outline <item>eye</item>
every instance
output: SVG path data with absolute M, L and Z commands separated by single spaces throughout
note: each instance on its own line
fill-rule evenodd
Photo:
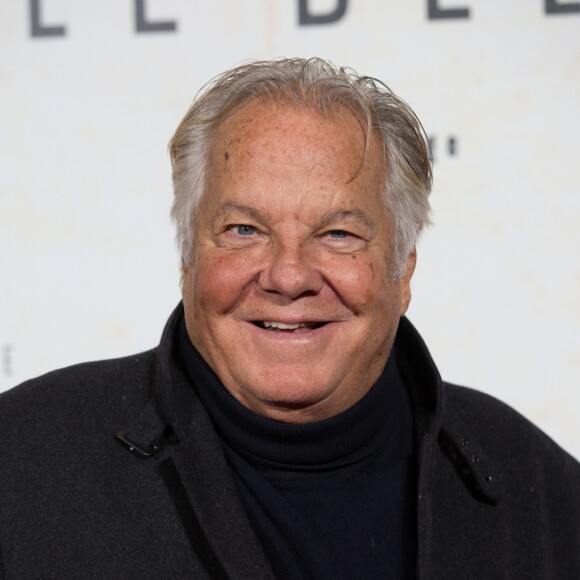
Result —
M 343 240 L 348 238 L 350 234 L 347 232 L 343 230 L 332 230 L 328 232 L 329 237 L 333 238 L 331 239 Z
M 236 225 L 231 228 L 235 233 L 241 236 L 250 236 L 256 233 L 256 231 L 254 227 L 249 225 L 245 225 L 241 224 L 243 225 Z
M 367 245 L 367 242 L 358 231 L 349 228 L 349 230 L 337 229 L 330 229 L 323 232 L 319 239 L 322 245 L 330 251 L 332 252 L 347 253 L 361 251 L 365 249 Z

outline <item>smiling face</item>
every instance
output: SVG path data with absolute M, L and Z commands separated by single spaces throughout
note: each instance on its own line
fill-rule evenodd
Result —
M 381 197 L 385 171 L 381 145 L 373 135 L 364 156 L 365 132 L 362 123 L 344 108 L 323 116 L 312 111 L 253 100 L 235 112 L 221 124 L 213 137 L 205 191 L 198 208 L 196 221 L 195 256 L 192 265 L 184 267 L 183 295 L 187 330 L 193 344 L 238 401 L 258 413 L 281 421 L 303 422 L 330 417 L 352 406 L 368 391 L 382 371 L 390 351 L 399 320 L 409 304 L 409 282 L 414 266 L 414 255 L 410 257 L 407 271 L 401 280 L 393 278 L 393 227 Z

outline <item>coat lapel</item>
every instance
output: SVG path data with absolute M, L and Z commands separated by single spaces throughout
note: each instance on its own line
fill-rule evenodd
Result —
M 202 561 L 205 548 L 211 548 L 216 560 L 220 562 L 226 576 L 221 575 L 219 568 L 212 578 L 226 578 L 245 580 L 249 578 L 274 579 L 272 570 L 255 535 L 241 502 L 218 438 L 204 409 L 198 404 L 194 410 L 192 429 L 184 443 L 175 447 L 171 457 L 186 496 L 182 498 L 180 518 L 191 518 L 188 508 L 182 501 L 186 497 L 205 537 L 208 545 L 204 548 L 202 540 L 196 549 Z M 214 557 L 208 556 L 205 565 L 210 569 Z M 195 536 L 188 530 L 191 539 L 195 540 Z
M 149 387 L 153 397 L 140 416 L 116 434 L 119 442 L 135 455 L 145 460 L 155 456 L 154 463 L 169 492 L 194 551 L 211 580 L 246 580 L 250 578 L 271 579 L 275 578 L 242 505 L 222 449 L 220 440 L 207 413 L 197 398 L 175 355 L 174 343 L 176 330 L 183 314 L 183 308 L 180 304 L 169 319 L 157 350 L 153 383 Z

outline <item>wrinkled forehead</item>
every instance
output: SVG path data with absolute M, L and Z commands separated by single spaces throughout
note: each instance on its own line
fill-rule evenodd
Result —
M 283 156 L 290 161 L 308 158 L 313 165 L 304 169 L 315 171 L 321 164 L 328 165 L 331 158 L 353 161 L 355 166 L 341 167 L 337 165 L 338 170 L 344 169 L 348 172 L 347 180 L 354 179 L 369 163 L 377 165 L 380 172 L 386 168 L 385 150 L 379 133 L 371 129 L 366 118 L 339 102 L 322 109 L 310 103 L 269 96 L 245 101 L 221 118 L 214 127 L 209 144 L 209 172 L 215 172 L 227 165 L 231 168 L 239 162 L 253 156 L 258 148 L 266 148 L 274 155 Z

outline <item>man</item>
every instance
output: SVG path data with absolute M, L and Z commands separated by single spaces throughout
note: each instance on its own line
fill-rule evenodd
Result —
M 172 210 L 183 260 L 183 302 L 170 317 L 158 348 L 129 358 L 75 366 L 31 381 L 2 396 L 0 422 L 2 435 L 0 548 L 3 578 L 485 578 L 575 578 L 579 572 L 579 464 L 519 415 L 486 395 L 443 383 L 420 337 L 404 316 L 409 303 L 417 236 L 428 221 L 431 172 L 424 133 L 412 110 L 380 83 L 317 59 L 250 63 L 222 74 L 191 106 L 171 142 L 175 200 Z

